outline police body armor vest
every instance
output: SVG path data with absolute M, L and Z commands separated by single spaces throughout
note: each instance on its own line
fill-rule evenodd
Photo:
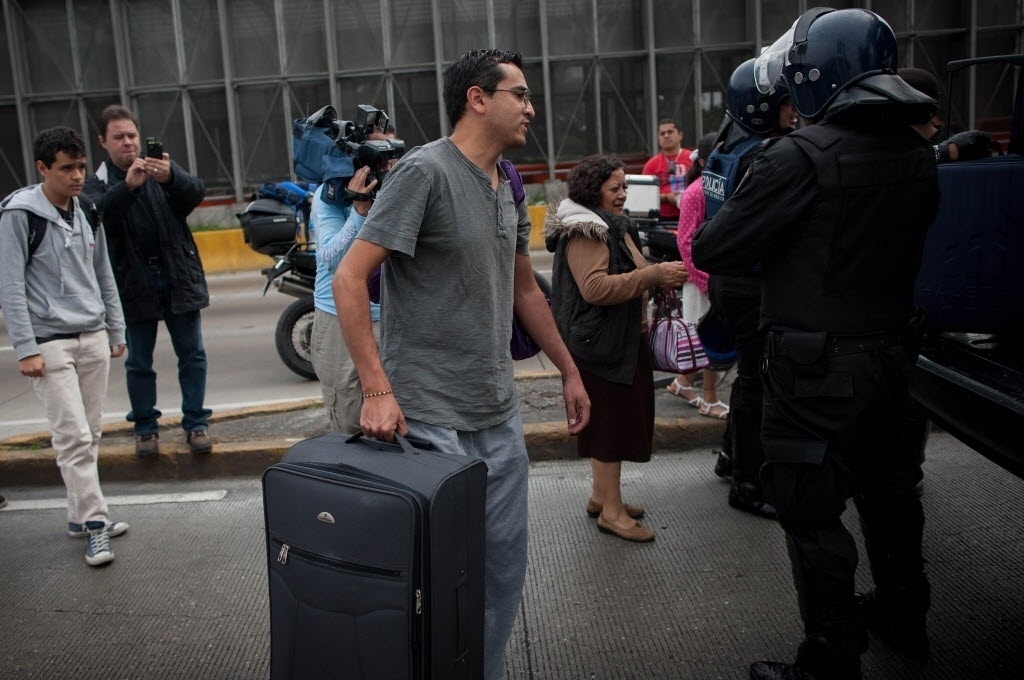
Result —
M 801 129 L 785 137 L 801 148 L 814 165 L 819 196 L 814 209 L 795 226 L 794 238 L 763 261 L 764 289 L 761 315 L 776 326 L 850 334 L 903 328 L 912 311 L 914 283 L 920 264 L 925 235 L 936 213 L 939 198 L 936 166 L 930 145 L 909 126 L 874 133 L 847 126 L 816 124 Z
M 728 152 L 724 152 L 718 147 L 708 156 L 701 176 L 703 190 L 705 198 L 705 219 L 710 219 L 715 215 L 724 203 L 735 191 L 741 179 L 738 175 L 739 166 L 743 157 L 752 149 L 763 142 L 764 138 L 755 135 L 744 139 Z

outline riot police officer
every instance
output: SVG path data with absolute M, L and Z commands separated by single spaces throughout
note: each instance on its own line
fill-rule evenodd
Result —
M 765 335 L 759 328 L 761 294 L 759 266 L 734 275 L 714 273 L 709 277 L 709 296 L 713 306 L 735 338 L 737 350 L 737 375 L 732 387 L 727 439 L 732 473 L 728 501 L 731 507 L 767 518 L 775 517 L 775 508 L 764 500 L 758 475 L 764 456 L 760 439 L 762 384 L 759 368 Z M 750 59 L 735 69 L 728 83 L 726 95 L 726 116 L 716 141 L 716 147 L 707 160 L 703 176 L 707 218 L 714 216 L 745 174 L 765 139 L 787 134 L 795 127 L 797 120 L 785 81 L 779 80 L 763 93 L 757 89 L 754 77 L 754 59 Z
M 774 504 L 786 536 L 806 636 L 792 664 L 762 661 L 750 666 L 751 679 L 850 680 L 861 678 L 860 656 L 868 645 L 864 622 L 900 651 L 923 657 L 929 650 L 924 618 L 930 601 L 922 554 L 923 510 L 913 487 L 922 477 L 906 379 L 916 357 L 913 293 L 926 231 L 936 214 L 939 196 L 934 152 L 910 124 L 926 119 L 937 103 L 896 76 L 896 38 L 885 20 L 868 10 L 816 8 L 803 14 L 787 34 L 756 60 L 755 73 L 762 92 L 784 75 L 798 113 L 813 124 L 765 144 L 740 186 L 714 218 L 701 226 L 693 241 L 694 264 L 711 273 L 743 273 L 760 261 L 762 269 L 762 328 L 766 330 L 762 439 L 766 461 L 760 472 L 766 498 Z M 839 519 L 852 496 L 859 512 L 875 589 L 862 605 L 855 596 L 856 544 Z

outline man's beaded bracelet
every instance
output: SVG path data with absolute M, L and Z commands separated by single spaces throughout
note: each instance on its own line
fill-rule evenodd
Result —
M 369 393 L 365 393 L 362 395 L 364 399 L 391 394 L 393 394 L 393 390 L 389 389 L 387 390 Z

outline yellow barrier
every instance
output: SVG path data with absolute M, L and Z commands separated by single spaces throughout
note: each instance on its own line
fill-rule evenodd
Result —
M 544 240 L 543 231 L 547 208 L 545 205 L 529 205 L 528 209 L 531 221 L 530 248 L 536 250 L 544 250 L 546 246 Z
M 272 265 L 274 261 L 270 256 L 260 254 L 251 249 L 244 241 L 241 228 L 233 228 L 197 232 L 193 233 L 206 274 L 258 270 Z M 530 248 L 544 250 L 543 226 L 547 210 L 545 205 L 530 205 L 528 209 L 531 221 Z
M 205 271 L 207 274 L 229 272 L 259 270 L 272 265 L 274 261 L 270 256 L 260 254 L 251 249 L 244 241 L 241 228 L 197 232 L 193 233 Z

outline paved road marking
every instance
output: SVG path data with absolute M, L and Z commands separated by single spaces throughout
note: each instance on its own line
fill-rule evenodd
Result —
M 120 505 L 147 505 L 165 503 L 179 503 L 213 501 L 223 500 L 227 494 L 227 490 L 211 490 L 213 491 L 173 493 L 106 496 L 107 506 Z M 34 510 L 57 509 L 68 507 L 66 498 L 54 499 L 22 500 L 15 500 L 9 498 L 8 506 L 1 508 L 0 512 L 22 510 Z

